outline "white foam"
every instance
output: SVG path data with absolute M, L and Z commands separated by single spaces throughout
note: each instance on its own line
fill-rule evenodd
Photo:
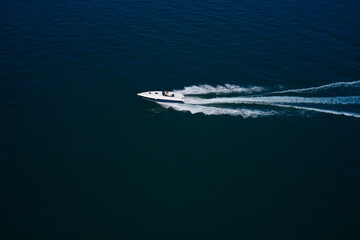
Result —
M 335 105 L 353 105 L 360 104 L 360 96 L 336 97 L 320 97 L 322 98 L 314 97 L 305 97 L 283 96 L 273 96 L 269 97 L 240 97 L 220 98 L 200 99 L 202 98 L 188 97 L 186 100 L 187 103 L 192 104 L 200 104 L 204 105 L 209 104 L 226 104 L 224 103 L 233 104 L 264 104 L 271 103 L 294 104 L 299 103 L 312 104 Z
M 322 109 L 316 108 L 304 107 L 288 105 L 273 104 L 273 106 L 275 106 L 287 108 L 291 108 L 301 110 L 312 111 L 317 112 L 330 114 L 337 115 L 341 115 L 345 116 L 352 117 L 360 118 L 360 114 L 358 113 L 349 112 L 332 110 Z
M 221 85 L 217 85 L 216 87 L 209 85 L 204 84 L 206 85 L 202 85 L 186 87 L 182 90 L 173 90 L 175 91 L 185 95 L 197 95 L 212 94 L 210 93 L 217 94 L 240 93 L 258 93 L 264 91 L 264 88 L 255 86 L 253 87 L 243 87 L 235 85 L 230 84 L 226 84 L 222 86 Z
M 205 115 L 221 115 L 240 116 L 244 118 L 250 118 L 248 117 L 254 118 L 264 116 L 274 115 L 277 113 L 273 111 L 249 110 L 251 109 L 233 109 L 216 107 L 212 107 L 197 105 L 186 104 L 168 103 L 162 103 L 160 104 L 167 108 L 172 108 L 178 111 L 186 111 L 192 113 L 192 114 L 201 113 Z
M 250 95 L 248 94 L 264 92 L 265 88 L 261 87 L 245 87 L 229 84 L 215 86 L 207 85 L 202 85 L 185 87 L 183 90 L 174 90 L 185 95 L 186 104 L 161 104 L 167 108 L 172 108 L 178 111 L 187 111 L 193 114 L 200 113 L 207 115 L 222 115 L 241 116 L 245 118 L 275 115 L 284 113 L 284 111 L 264 110 L 252 109 L 235 107 L 231 108 L 227 108 L 223 106 L 205 106 L 211 104 L 245 104 L 255 104 L 273 106 L 281 108 L 289 108 L 338 115 L 360 118 L 360 113 L 332 110 L 303 106 L 297 104 L 328 105 L 360 105 L 360 96 L 317 97 L 285 96 L 248 96 L 226 97 L 205 98 L 195 97 L 190 95 L 222 94 L 237 93 Z M 273 92 L 268 94 L 301 93 L 311 93 L 323 90 L 338 88 L 360 88 L 360 80 L 351 82 L 341 82 L 315 87 L 289 90 Z
M 180 93 L 187 95 L 197 95 L 212 94 L 210 93 L 217 94 L 240 93 L 249 93 L 247 94 L 264 92 L 265 88 L 264 87 L 256 86 L 248 87 L 244 87 L 232 84 L 228 84 L 213 86 L 205 84 L 201 85 L 197 85 L 186 87 L 181 90 L 173 90 Z M 307 88 L 295 89 L 280 91 L 276 91 L 268 94 L 285 93 L 294 93 L 315 92 L 320 90 L 324 90 L 334 88 L 343 88 L 356 87 L 360 87 L 360 80 L 356 81 L 350 82 L 338 82 L 320 86 Z
M 356 87 L 360 87 L 360 80 L 356 81 L 350 82 L 341 82 L 333 83 L 316 87 L 304 88 L 300 89 L 296 89 L 280 91 L 273 92 L 270 94 L 285 93 L 311 93 L 316 92 L 320 90 L 324 90 L 334 88 L 341 88 Z

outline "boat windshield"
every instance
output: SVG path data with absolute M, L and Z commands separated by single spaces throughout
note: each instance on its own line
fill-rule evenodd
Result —
M 168 91 L 162 91 L 162 94 L 163 96 L 174 97 L 174 94 L 173 94 Z

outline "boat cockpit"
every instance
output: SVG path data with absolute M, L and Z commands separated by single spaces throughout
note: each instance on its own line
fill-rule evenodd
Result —
M 162 95 L 165 96 L 170 97 L 174 97 L 174 94 L 169 92 L 170 91 L 162 91 Z

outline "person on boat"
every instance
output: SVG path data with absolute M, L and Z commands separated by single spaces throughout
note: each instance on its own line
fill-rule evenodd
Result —
M 162 95 L 165 96 L 170 97 L 174 97 L 174 94 L 172 94 L 168 91 L 162 91 Z

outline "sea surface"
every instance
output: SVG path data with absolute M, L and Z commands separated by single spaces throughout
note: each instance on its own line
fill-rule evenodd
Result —
M 1 239 L 309 239 L 360 239 L 360 2 L 331 0 L 276 0 L 272 1 L 258 0 L 177 0 L 171 1 L 149 0 L 91 0 L 87 1 L 53 0 L 1 0 L 0 5 L 0 219 Z M 141 99 L 135 94 L 152 90 L 169 90 L 184 93 L 186 104 L 159 104 Z

